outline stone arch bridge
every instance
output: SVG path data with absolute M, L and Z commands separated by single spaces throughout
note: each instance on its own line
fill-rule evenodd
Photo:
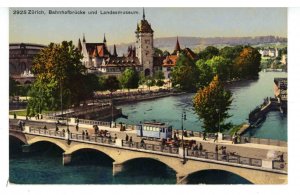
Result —
M 64 165 L 71 163 L 72 159 L 72 154 L 77 151 L 84 149 L 92 149 L 105 154 L 113 159 L 113 174 L 116 174 L 124 169 L 124 163 L 139 158 L 147 158 L 156 160 L 168 166 L 176 172 L 177 182 L 179 184 L 183 184 L 188 182 L 188 176 L 194 173 L 205 170 L 222 170 L 233 173 L 242 177 L 255 184 L 287 184 L 287 172 L 282 170 L 276 170 L 269 166 L 273 162 L 257 159 L 249 159 L 250 162 L 259 161 L 255 163 L 241 163 L 242 159 L 239 159 L 239 163 L 228 160 L 217 160 L 214 158 L 209 158 L 208 156 L 201 158 L 193 156 L 189 156 L 187 150 L 184 151 L 182 148 L 162 148 L 159 146 L 151 145 L 147 145 L 142 148 L 138 146 L 138 143 L 133 143 L 133 145 L 129 145 L 122 140 L 118 139 L 112 141 L 97 137 L 91 137 L 87 139 L 78 134 L 69 134 L 57 133 L 53 130 L 32 129 L 26 126 L 24 132 L 10 131 L 10 135 L 19 139 L 25 143 L 25 149 L 31 145 L 40 142 L 49 142 L 54 144 L 61 148 L 64 151 L 62 160 Z

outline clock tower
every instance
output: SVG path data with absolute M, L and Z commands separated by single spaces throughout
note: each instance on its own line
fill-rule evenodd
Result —
M 153 32 L 154 32 L 151 27 L 151 26 L 145 18 L 145 13 L 143 8 L 143 19 L 137 24 L 137 28 L 135 32 L 136 34 L 136 55 L 138 58 L 143 67 L 143 71 L 145 76 L 153 76 L 153 57 L 154 53 L 153 40 Z

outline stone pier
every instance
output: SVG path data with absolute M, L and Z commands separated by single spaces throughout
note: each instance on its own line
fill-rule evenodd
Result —
M 187 184 L 188 182 L 187 177 L 189 176 L 187 175 L 176 174 L 176 183 L 179 184 Z
M 113 176 L 114 176 L 119 173 L 123 171 L 124 169 L 124 165 L 121 163 L 113 162 Z
M 72 158 L 71 154 L 69 154 L 63 153 L 63 161 L 62 162 L 64 166 L 67 165 L 69 165 L 71 162 L 71 156 Z

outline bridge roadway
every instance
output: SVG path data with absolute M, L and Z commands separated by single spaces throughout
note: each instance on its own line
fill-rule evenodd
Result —
M 100 127 L 100 129 L 105 129 L 109 130 L 113 138 L 112 139 L 97 137 L 93 136 L 93 129 L 91 125 L 87 125 L 81 124 L 78 133 L 76 130 L 74 124 L 69 124 L 70 134 L 64 133 L 61 130 L 66 126 L 60 126 L 60 130 L 56 133 L 54 121 L 50 122 L 45 120 L 34 121 L 26 121 L 26 126 L 22 132 L 16 128 L 17 120 L 10 120 L 10 135 L 18 138 L 26 144 L 23 150 L 30 149 L 30 145 L 40 142 L 50 142 L 55 144 L 63 150 L 63 164 L 66 165 L 72 162 L 72 154 L 78 150 L 87 149 L 93 149 L 101 152 L 113 159 L 113 176 L 126 168 L 126 162 L 139 158 L 148 158 L 157 160 L 165 164 L 175 171 L 177 175 L 177 183 L 188 183 L 188 175 L 204 170 L 222 170 L 234 173 L 242 177 L 255 184 L 283 184 L 287 183 L 287 147 L 273 146 L 269 145 L 246 143 L 248 144 L 232 144 L 231 141 L 219 140 L 216 144 L 210 139 L 204 141 L 199 138 L 193 137 L 189 137 L 184 139 L 192 139 L 203 144 L 204 151 L 192 151 L 191 149 L 161 146 L 160 142 L 146 140 L 145 146 L 141 147 L 140 142 L 140 138 L 135 135 L 134 131 L 130 130 L 121 133 L 118 128 Z M 226 146 L 229 155 L 222 155 L 219 151 L 217 155 L 214 151 L 216 145 L 221 146 Z M 277 162 L 274 158 L 283 151 L 284 155 L 284 162 Z M 123 140 L 126 134 L 133 137 L 133 143 L 130 144 Z M 83 129 L 89 132 L 89 138 L 83 137 L 81 133 Z M 44 125 L 47 125 L 47 130 L 43 130 Z M 230 152 L 235 152 L 235 155 L 230 155 Z M 113 139 L 116 133 L 117 138 Z

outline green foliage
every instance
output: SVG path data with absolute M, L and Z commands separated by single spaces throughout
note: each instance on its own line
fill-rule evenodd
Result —
M 163 80 L 157 80 L 155 85 L 159 87 L 161 87 L 165 84 Z
M 128 89 L 128 90 L 138 88 L 139 84 L 139 75 L 137 71 L 135 69 L 131 68 L 126 68 L 126 69 L 122 74 L 119 80 L 122 87 Z
M 248 46 L 247 46 L 243 48 L 243 49 L 235 60 L 234 68 L 238 78 L 254 78 L 258 76 L 258 73 L 260 70 L 261 55 L 258 51 L 258 50 L 252 47 Z
M 120 88 L 120 83 L 116 76 L 111 75 L 106 78 L 104 83 L 105 89 L 106 90 L 110 91 L 111 93 L 115 91 Z
M 145 84 L 146 80 L 146 78 L 143 72 L 140 72 L 139 75 L 139 85 L 141 85 Z
M 163 53 L 164 58 L 165 57 L 170 55 L 170 54 L 166 49 Z
M 232 102 L 232 96 L 231 92 L 224 89 L 219 80 L 217 75 L 215 76 L 212 82 L 208 86 L 201 89 L 197 92 L 193 99 L 193 105 L 196 112 L 199 118 L 203 120 L 203 127 L 206 132 L 219 132 L 219 124 L 221 133 L 222 132 L 229 129 L 231 127 L 231 123 L 225 123 L 225 119 L 230 117 L 228 111 Z
M 193 60 L 190 59 L 190 58 L 183 54 L 180 54 L 180 55 L 176 63 L 176 65 L 173 69 L 171 73 L 171 78 L 173 85 L 174 86 L 178 86 L 180 89 L 188 91 L 194 91 L 197 89 L 197 85 L 199 76 L 199 72 Z
M 28 107 L 28 112 L 36 112 L 42 110 L 59 110 L 62 102 L 63 108 L 67 108 L 72 105 L 76 105 L 93 95 L 93 91 L 99 88 L 97 79 L 94 75 L 85 74 L 85 68 L 80 61 L 82 57 L 80 53 L 71 42 L 64 41 L 60 44 L 51 43 L 38 54 L 33 63 L 33 72 L 36 76 L 36 80 L 33 85 L 29 93 L 31 97 L 29 101 Z M 63 97 L 61 103 L 61 96 Z
M 148 75 L 145 79 L 145 83 L 149 89 L 150 91 L 150 87 L 155 85 L 156 83 L 154 78 L 149 76 Z
M 156 71 L 154 75 L 154 79 L 156 79 L 155 85 L 159 87 L 163 86 L 164 85 L 164 81 L 165 77 L 162 71 Z
M 281 54 L 287 54 L 288 50 L 287 52 L 287 47 L 285 47 L 281 49 Z
M 18 82 L 13 79 L 14 78 L 9 77 L 9 96 L 15 96 L 19 94 L 18 91 Z
M 230 60 L 225 58 L 221 56 L 215 56 L 211 58 L 212 59 L 206 61 L 206 65 L 207 63 L 211 68 L 213 72 L 214 75 L 218 75 L 220 80 L 223 81 L 229 80 L 230 62 Z
M 154 56 L 157 56 L 155 57 L 159 56 L 163 56 L 163 51 L 158 48 L 154 48 Z
M 206 86 L 212 81 L 214 74 L 211 67 L 207 64 L 206 64 L 204 60 L 200 59 L 196 62 L 196 65 L 199 72 L 198 85 L 199 88 L 202 88 Z
M 104 91 L 105 89 L 105 81 L 106 77 L 104 76 L 100 76 L 99 78 L 98 76 L 99 89 L 97 90 Z
M 215 47 L 211 46 L 206 47 L 203 51 L 200 51 L 198 55 L 199 59 L 201 59 L 205 60 L 205 61 L 210 59 L 214 56 L 220 55 L 219 54 L 219 49 Z

